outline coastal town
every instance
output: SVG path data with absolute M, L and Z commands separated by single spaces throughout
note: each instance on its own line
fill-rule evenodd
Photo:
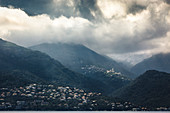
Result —
M 129 102 L 117 102 L 105 97 L 100 93 L 87 92 L 81 89 L 68 87 L 56 87 L 53 85 L 45 85 L 31 84 L 24 87 L 13 88 L 0 88 L 0 110 L 89 110 L 87 111 L 94 110 L 106 110 L 110 111 L 121 110 L 144 111 L 149 109 L 144 107 L 136 106 L 133 104 Z M 166 108 L 161 108 L 157 110 L 169 110 Z

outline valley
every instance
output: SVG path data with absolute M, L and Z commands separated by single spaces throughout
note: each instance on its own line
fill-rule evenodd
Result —
M 80 112 L 97 111 L 119 111 L 127 112 L 136 111 L 147 111 L 152 113 L 152 111 L 170 111 L 170 0 L 0 0 L 0 112 L 23 112 L 27 112 L 76 111 Z
M 49 51 L 52 50 L 53 56 L 49 53 L 43 53 L 43 50 L 40 52 L 34 49 L 35 50 L 28 49 L 17 45 L 13 43 L 2 40 L 0 40 L 0 78 L 0 110 L 54 110 L 61 111 L 66 110 L 73 111 L 77 110 L 82 111 L 101 111 L 105 110 L 110 111 L 128 111 L 126 110 L 135 111 L 170 110 L 170 100 L 169 99 L 170 85 L 168 81 L 170 81 L 170 74 L 153 70 L 146 71 L 144 74 L 137 77 L 133 76 L 136 74 L 128 75 L 131 73 L 125 69 L 117 62 L 107 57 L 101 55 L 81 45 L 69 45 L 69 49 L 65 47 L 65 52 L 61 53 L 54 54 L 54 50 L 63 49 L 63 44 L 61 48 L 57 48 L 51 49 L 45 47 L 43 48 L 50 49 L 45 51 Z M 60 56 L 59 60 L 63 63 L 59 62 L 55 56 Z M 70 50 L 71 46 L 76 46 L 72 51 Z M 83 48 L 81 51 L 77 51 L 78 47 Z M 64 55 L 64 60 L 60 59 Z M 68 69 L 70 65 L 73 68 Z M 63 61 L 67 60 L 67 64 Z M 84 56 L 85 54 L 89 54 L 85 57 Z M 48 46 L 52 46 L 49 43 Z M 79 59 L 78 61 L 75 59 Z

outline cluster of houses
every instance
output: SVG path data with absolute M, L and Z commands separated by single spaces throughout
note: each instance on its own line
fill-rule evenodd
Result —
M 120 79 L 125 80 L 130 80 L 130 79 L 126 77 L 120 72 L 117 72 L 113 69 L 115 68 L 113 68 L 109 70 L 103 69 L 105 68 L 98 67 L 94 65 L 87 65 L 83 67 L 81 67 L 81 68 L 84 73 L 85 74 L 99 72 L 103 72 L 109 77 L 113 77 L 113 76 Z
M 35 106 L 39 105 L 42 106 L 48 106 L 52 100 L 53 101 L 61 102 L 61 105 L 60 103 L 57 105 L 61 107 L 63 103 L 65 103 L 64 106 L 69 106 L 70 105 L 66 102 L 76 100 L 77 105 L 80 106 L 90 101 L 90 97 L 96 96 L 100 96 L 102 94 L 100 93 L 96 93 L 88 92 L 88 93 L 81 89 L 76 88 L 64 87 L 56 87 L 53 85 L 45 85 L 31 84 L 25 87 L 13 88 L 14 89 L 5 88 L 1 88 L 0 91 L 0 110 L 4 109 L 8 109 L 12 108 L 17 109 L 23 109 L 23 106 L 27 106 L 28 105 L 32 107 Z M 11 99 L 14 101 L 11 102 Z M 25 100 L 26 98 L 27 100 L 27 101 Z M 74 108 L 76 108 L 75 105 Z M 23 98 L 22 100 L 20 99 Z M 12 99 L 16 99 L 14 100 Z
M 147 108 L 143 107 L 138 107 L 133 104 L 129 102 L 112 102 L 108 99 L 104 98 L 103 97 L 101 93 L 87 92 L 81 89 L 68 87 L 56 87 L 53 85 L 47 85 L 31 84 L 29 85 L 24 87 L 12 88 L 14 89 L 8 88 L 0 88 L 0 110 L 131 110 L 135 111 L 140 110 L 147 110 Z
M 118 78 L 124 80 L 131 80 L 125 76 L 120 72 L 116 72 L 113 67 L 112 69 L 108 70 L 105 71 L 106 75 L 110 77 L 111 77 L 115 76 L 113 77 Z
M 81 69 L 84 73 L 85 74 L 99 72 L 104 72 L 106 70 L 104 68 L 98 67 L 94 65 L 84 65 L 86 66 L 81 67 Z

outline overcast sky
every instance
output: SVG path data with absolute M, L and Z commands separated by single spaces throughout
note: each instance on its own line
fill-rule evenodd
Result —
M 143 59 L 155 54 L 162 52 L 170 52 L 170 0 L 0 0 L 0 36 L 1 38 L 15 43 L 26 47 L 38 44 L 45 42 L 52 43 L 58 42 L 83 44 L 92 49 L 102 54 L 107 55 L 115 59 L 129 62 L 133 64 L 137 63 Z

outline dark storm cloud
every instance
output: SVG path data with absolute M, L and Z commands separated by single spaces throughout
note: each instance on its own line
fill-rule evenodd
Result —
M 99 15 L 100 11 L 98 11 L 98 8 L 96 4 L 96 0 L 81 0 L 79 5 L 76 6 L 77 8 L 81 13 L 80 13 L 83 18 L 87 18 L 91 20 L 96 18 L 93 16 L 95 15 L 92 15 L 91 11 L 94 11 L 94 13 L 98 13 Z
M 166 3 L 170 4 L 170 0 L 165 0 Z
M 53 0 L 53 2 L 50 2 L 53 4 L 50 13 L 51 16 L 60 16 L 62 15 L 68 17 L 73 17 L 71 16 L 75 17 L 77 16 L 88 19 L 89 20 L 101 20 L 103 18 L 102 15 L 102 14 L 96 3 L 96 0 Z M 67 4 L 70 2 L 74 3 L 71 5 Z M 59 4 L 60 4 L 60 6 L 56 5 Z
M 103 54 L 116 54 L 120 57 L 121 54 L 131 54 L 133 57 L 135 53 L 138 56 L 146 54 L 154 54 L 160 52 L 165 51 L 169 52 L 170 48 L 170 6 L 168 0 L 111 0 L 0 0 L 0 6 L 8 6 L 6 7 L 0 7 L 0 36 L 6 39 L 14 42 L 21 45 L 29 46 L 44 42 L 55 42 L 76 43 L 83 44 L 94 50 Z M 7 8 L 9 5 L 13 6 L 14 8 L 11 7 Z M 47 15 L 40 15 L 45 14 Z
M 12 6 L 16 8 L 20 8 L 25 11 L 28 15 L 32 16 L 42 14 L 47 14 L 51 16 L 52 18 L 59 17 L 62 15 L 68 17 L 68 18 L 72 16 L 74 17 L 78 16 L 91 20 L 101 20 L 103 19 L 103 15 L 100 9 L 97 4 L 97 0 L 0 0 L 0 5 L 3 6 L 7 7 Z M 134 14 L 145 9 L 146 7 L 136 3 L 137 2 L 133 2 L 133 4 L 129 7 L 128 8 L 128 12 L 126 13 L 132 13 Z M 74 6 L 67 6 L 67 3 L 71 1 L 74 2 Z M 117 0 L 112 0 L 115 1 L 119 1 Z M 74 11 L 73 9 L 74 7 Z M 57 5 L 58 4 L 60 5 Z M 80 13 L 77 13 L 78 12 Z
M 139 5 L 135 3 L 130 7 L 129 6 L 128 13 L 130 13 L 135 14 L 142 11 L 143 10 L 144 10 L 148 7 L 140 5 Z
M 52 1 L 53 0 L 0 0 L 0 5 L 3 6 L 7 7 L 11 5 L 12 6 L 16 8 L 20 8 L 24 10 L 26 13 L 27 11 L 27 14 L 31 15 L 35 15 L 39 14 L 48 13 L 46 14 L 50 13 L 50 9 L 47 8 Z
M 97 7 L 96 2 L 96 0 L 81 0 L 78 4 L 78 0 L 74 0 L 75 5 L 72 7 L 65 4 L 72 0 L 70 0 L 56 1 L 55 3 L 55 0 L 0 0 L 0 5 L 3 6 L 7 7 L 12 6 L 16 8 L 20 8 L 26 12 L 27 14 L 31 16 L 41 14 L 47 14 L 51 16 L 52 18 L 56 17 L 60 17 L 62 15 L 67 17 L 76 16 L 80 16 L 84 18 L 86 18 L 90 20 L 95 19 L 94 15 L 91 14 L 91 11 L 93 11 L 98 14 L 100 13 L 101 14 Z M 59 5 L 61 6 L 57 6 L 57 2 L 63 2 L 63 3 Z M 76 12 L 80 12 L 80 14 L 76 14 Z M 76 10 L 72 11 L 74 7 L 75 9 Z

